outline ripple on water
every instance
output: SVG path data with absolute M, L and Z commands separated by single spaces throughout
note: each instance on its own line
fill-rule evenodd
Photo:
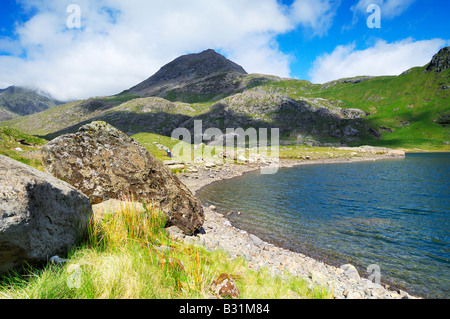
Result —
M 404 160 L 387 160 L 383 161 L 339 164 L 321 164 L 282 169 L 273 175 L 261 175 L 255 171 L 238 178 L 208 185 L 196 193 L 205 202 L 213 204 L 222 212 L 241 211 L 242 215 L 233 214 L 229 216 L 233 224 L 248 231 L 256 233 L 263 239 L 337 265 L 350 261 L 363 271 L 370 264 L 379 264 L 384 280 L 402 285 L 403 289 L 424 296 L 447 298 L 450 294 L 449 278 L 450 242 L 450 175 L 449 170 L 450 154 L 408 154 Z

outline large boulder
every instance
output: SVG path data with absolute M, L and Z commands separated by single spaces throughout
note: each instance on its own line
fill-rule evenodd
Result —
M 139 143 L 107 123 L 100 121 L 81 126 L 77 133 L 64 135 L 56 138 L 43 147 L 43 165 L 45 170 L 58 178 L 68 182 L 88 196 L 93 205 L 111 199 L 138 201 L 144 201 L 160 209 L 165 213 L 167 220 L 166 226 L 176 225 L 187 234 L 192 234 L 201 227 L 204 221 L 203 209 L 201 203 L 187 188 L 170 169 L 166 167 L 151 154 Z
M 45 262 L 55 255 L 64 255 L 70 247 L 74 245 L 86 229 L 92 211 L 89 198 L 70 185 L 38 170 L 7 157 L 0 155 L 0 273 L 20 266 L 26 262 L 30 264 L 40 264 Z

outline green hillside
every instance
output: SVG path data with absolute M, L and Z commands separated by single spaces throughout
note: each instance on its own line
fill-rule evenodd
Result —
M 228 84 L 221 76 L 219 83 L 214 76 L 193 78 L 194 87 L 187 79 L 189 74 L 179 78 L 176 71 L 171 78 L 171 83 L 180 87 L 175 95 L 166 90 L 166 94 L 143 97 L 128 90 L 115 96 L 90 98 L 53 107 L 45 111 L 0 122 L 0 126 L 13 128 L 28 134 L 41 136 L 48 140 L 65 133 L 74 132 L 83 124 L 99 120 L 107 122 L 130 135 L 145 133 L 169 136 L 175 128 L 184 127 L 193 132 L 194 120 L 203 120 L 203 131 L 210 127 L 219 128 L 223 133 L 226 128 L 272 127 L 279 128 L 283 143 L 325 146 L 346 144 L 352 146 L 368 144 L 396 148 L 436 150 L 450 150 L 450 136 L 449 132 L 450 114 L 449 90 L 450 86 L 450 50 L 444 47 L 427 65 L 410 69 L 398 76 L 358 77 L 341 79 L 322 84 L 313 84 L 305 80 L 285 79 L 273 76 L 257 74 L 239 74 L 238 79 L 233 71 Z M 157 77 L 150 77 L 151 88 L 162 86 Z M 218 95 L 214 91 L 216 87 L 227 84 L 227 90 Z M 215 96 L 213 100 L 204 101 L 209 93 Z M 140 84 L 145 89 L 147 82 Z
M 449 131 L 450 101 L 449 97 L 450 69 L 439 72 L 427 72 L 425 67 L 415 67 L 398 76 L 391 76 L 375 77 L 356 83 L 352 83 L 351 79 L 343 79 L 323 84 L 312 84 L 306 81 L 288 80 L 266 84 L 260 87 L 267 91 L 283 93 L 294 99 L 301 99 L 302 97 L 327 99 L 333 104 L 341 107 L 361 109 L 369 114 L 366 118 L 374 129 L 380 133 L 380 139 L 375 138 L 359 141 L 361 143 L 392 147 L 436 149 L 449 149 L 450 136 Z
M 40 160 L 39 156 L 35 156 L 32 151 L 38 150 L 48 142 L 43 139 L 38 138 L 34 136 L 23 133 L 14 129 L 0 127 L 0 154 L 6 156 L 10 157 L 16 160 L 36 168 L 42 170 L 42 164 Z

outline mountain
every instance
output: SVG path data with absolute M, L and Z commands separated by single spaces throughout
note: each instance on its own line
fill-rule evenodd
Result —
M 430 72 L 432 71 L 437 72 L 441 72 L 445 70 L 450 68 L 450 47 L 445 47 L 441 49 L 440 49 L 438 53 L 434 55 L 432 59 L 426 68 L 426 71 Z
M 101 97 L 67 103 L 38 113 L 6 121 L 0 124 L 49 139 L 62 134 L 76 131 L 82 125 L 95 120 L 103 120 L 131 135 L 143 132 L 170 136 L 174 128 L 185 127 L 193 133 L 193 120 L 203 120 L 203 130 L 213 126 L 225 132 L 226 128 L 279 127 L 283 143 L 316 145 L 329 144 L 339 145 L 343 144 L 354 145 L 368 144 L 392 147 L 448 149 L 450 144 L 449 124 L 450 112 L 449 92 L 450 85 L 449 48 L 442 48 L 426 66 L 410 68 L 398 76 L 356 77 L 336 80 L 323 84 L 314 84 L 306 80 L 284 79 L 275 76 L 256 74 L 247 74 L 244 69 L 212 50 L 183 56 L 167 64 L 147 80 L 115 96 Z
M 21 87 L 11 86 L 5 89 L 0 89 L 0 121 L 10 119 L 19 116 L 24 116 L 43 111 L 62 103 L 54 99 L 44 92 L 42 92 Z
M 134 93 L 142 97 L 156 96 L 165 98 L 174 101 L 193 102 L 206 101 L 222 97 L 239 90 L 241 83 L 240 79 L 248 73 L 242 67 L 226 58 L 212 49 L 208 49 L 200 53 L 194 54 L 183 55 L 162 67 L 159 71 L 149 78 L 128 90 L 128 92 Z

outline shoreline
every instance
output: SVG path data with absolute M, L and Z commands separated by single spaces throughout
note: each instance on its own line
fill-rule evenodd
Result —
M 354 266 L 338 267 L 311 257 L 262 240 L 255 235 L 231 225 L 230 221 L 222 214 L 216 211 L 215 207 L 204 205 L 205 219 L 202 232 L 195 236 L 186 237 L 182 236 L 186 241 L 203 245 L 210 250 L 219 248 L 227 251 L 231 258 L 242 257 L 246 259 L 250 268 L 257 270 L 266 267 L 271 271 L 272 275 L 281 275 L 285 272 L 305 278 L 311 286 L 318 285 L 332 290 L 335 299 L 391 299 L 422 298 L 416 296 L 412 296 L 407 292 L 398 289 L 394 290 L 389 287 L 385 287 L 385 283 L 378 284 L 361 277 Z M 181 173 L 179 178 L 195 196 L 201 188 L 213 183 L 238 177 L 250 172 L 258 171 L 261 166 L 254 164 L 224 164 L 211 167 L 205 167 L 197 164 L 195 173 Z M 304 165 L 349 163 L 393 159 L 404 159 L 404 156 L 382 154 L 382 155 L 366 154 L 362 157 L 327 158 L 311 160 L 279 159 L 279 169 L 288 168 Z

